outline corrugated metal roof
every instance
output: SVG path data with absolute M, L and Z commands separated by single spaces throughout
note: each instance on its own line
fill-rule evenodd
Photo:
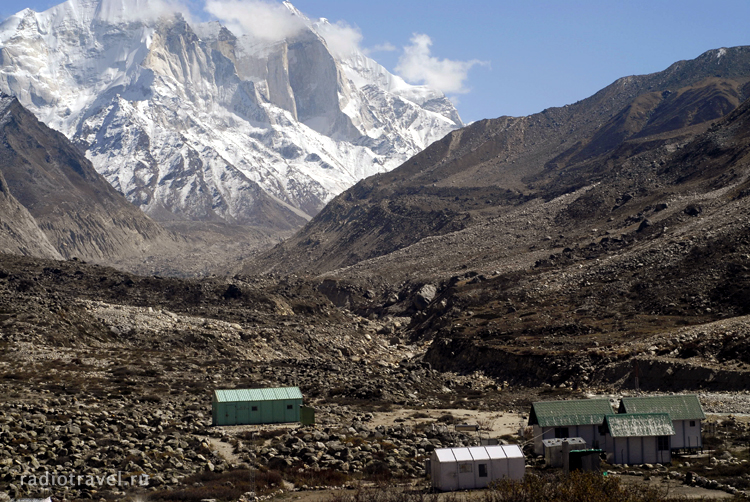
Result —
M 498 445 L 492 446 L 486 446 L 485 449 L 487 452 L 490 459 L 503 459 L 507 458 L 505 452 L 502 447 Z
M 518 445 L 504 445 L 500 447 L 502 448 L 507 458 L 522 458 L 524 457 L 523 453 L 521 449 Z
M 241 389 L 236 389 L 214 390 L 214 397 L 217 402 L 236 402 L 259 401 L 273 401 L 278 400 L 301 399 L 303 398 L 301 391 L 298 387 L 284 387 L 280 388 Z
M 605 416 L 614 413 L 608 399 L 582 399 L 580 400 L 554 401 L 537 402 L 532 404 L 532 412 L 529 419 L 529 425 L 537 424 L 541 427 L 602 424 Z
M 469 449 L 464 447 L 465 448 L 453 448 L 453 454 L 456 460 L 460 462 L 472 461 L 473 459 L 469 451 Z
M 485 447 L 470 447 L 469 452 L 474 460 L 489 460 L 490 458 L 488 453 Z
M 665 396 L 623 397 L 621 404 L 621 409 L 627 413 L 669 413 L 672 420 L 693 420 L 698 419 L 702 420 L 706 418 L 697 395 L 669 395 Z
M 453 455 L 452 449 L 448 448 L 440 448 L 434 450 L 438 461 L 442 463 L 449 462 L 454 462 L 455 460 L 454 453 Z
M 606 418 L 606 423 L 609 433 L 613 437 L 637 437 L 660 436 L 670 436 L 676 434 L 669 414 L 665 413 L 641 414 L 627 414 L 609 415 Z

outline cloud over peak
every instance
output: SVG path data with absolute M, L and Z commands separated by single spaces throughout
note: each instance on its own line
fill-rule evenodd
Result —
M 236 35 L 242 35 L 246 34 L 265 41 L 276 41 L 292 37 L 305 28 L 305 20 L 284 5 L 276 2 L 263 0 L 207 0 L 205 4 L 205 11 L 214 16 Z
M 350 56 L 358 51 L 362 40 L 363 36 L 359 28 L 350 25 L 344 21 L 338 21 L 334 23 L 330 23 L 325 19 L 321 19 L 316 25 L 316 30 L 325 40 L 327 45 L 335 57 L 345 58 Z
M 489 63 L 475 59 L 468 61 L 458 61 L 437 58 L 431 55 L 432 39 L 425 34 L 414 33 L 410 41 L 410 45 L 406 45 L 395 69 L 404 79 L 413 83 L 420 83 L 439 90 L 446 94 L 462 94 L 470 91 L 465 85 L 469 70 L 476 65 L 488 65 Z

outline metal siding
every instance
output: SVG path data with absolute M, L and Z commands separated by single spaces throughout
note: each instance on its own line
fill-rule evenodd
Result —
M 461 461 L 457 463 L 458 469 L 458 489 L 470 489 L 475 488 L 474 483 L 474 476 L 475 464 L 473 460 L 469 460 L 467 461 Z
M 515 445 L 504 445 L 502 447 L 507 458 L 507 477 L 513 480 L 520 480 L 524 477 L 525 471 L 525 458 L 519 446 Z
M 493 481 L 504 477 L 508 477 L 508 461 L 505 453 L 501 446 L 492 446 L 487 448 L 488 453 L 491 458 L 491 463 L 490 474 Z
M 444 491 L 450 491 L 458 488 L 458 467 L 452 449 L 448 448 L 443 448 L 434 450 L 435 460 L 432 464 L 433 474 L 433 486 Z
M 250 404 L 246 402 L 241 402 L 236 404 L 236 424 L 250 424 Z
M 622 445 L 618 438 L 612 438 L 612 446 L 614 455 L 614 459 L 613 464 L 621 464 L 625 463 L 624 460 L 624 453 Z
M 538 455 L 543 454 L 543 429 L 537 424 L 532 425 L 532 430 L 534 445 L 534 453 Z
M 264 402 L 258 402 L 261 420 L 260 424 L 261 423 L 273 423 L 273 410 L 270 402 L 262 401 Z
M 225 403 L 224 410 L 224 415 L 225 425 L 232 425 L 236 424 L 236 407 L 235 403 Z
M 627 437 L 627 453 L 628 464 L 640 464 L 644 463 L 642 459 L 642 452 L 640 447 L 641 439 L 640 437 Z
M 299 417 L 295 410 L 299 410 L 298 405 L 294 401 L 290 400 L 286 400 L 284 403 L 284 418 L 285 422 L 291 422 L 298 421 L 298 419 L 295 419 L 295 416 Z M 289 405 L 291 405 L 293 409 L 288 409 Z
M 654 436 L 655 437 L 649 437 L 643 438 L 643 443 L 644 455 L 645 463 L 658 463 L 657 446 L 658 437 Z
M 592 448 L 595 440 L 595 428 L 598 426 L 591 425 L 587 426 L 582 426 L 578 428 L 578 433 L 576 437 L 582 438 L 585 442 L 587 447 Z
M 285 413 L 286 407 L 284 401 L 278 401 L 278 400 L 271 403 L 273 410 L 273 423 L 281 423 L 285 422 Z
M 686 429 L 688 432 L 688 437 L 691 441 L 692 447 L 697 447 L 702 448 L 702 434 L 701 432 L 702 428 L 702 424 L 701 420 L 696 420 L 696 424 L 694 427 L 690 427 L 688 422 Z
M 484 488 L 488 486 L 491 480 L 491 473 L 490 456 L 485 447 L 480 446 L 478 447 L 470 447 L 469 452 L 474 462 L 474 488 Z M 486 476 L 480 478 L 480 465 L 483 465 L 485 470 Z
M 262 403 L 258 402 L 249 402 L 250 408 L 250 422 L 248 423 L 255 425 L 263 423 L 262 416 Z M 253 410 L 253 405 L 257 408 L 254 412 Z
M 682 448 L 687 446 L 687 439 L 685 427 L 685 421 L 681 420 L 676 420 L 672 422 L 675 429 L 675 434 L 672 438 L 672 447 L 677 448 Z

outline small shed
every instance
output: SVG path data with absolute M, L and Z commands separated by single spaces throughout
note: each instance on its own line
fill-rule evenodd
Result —
M 601 460 L 600 456 L 604 451 L 600 449 L 587 449 L 585 450 L 571 450 L 569 453 L 569 460 L 567 466 L 568 472 L 578 470 L 586 472 L 599 472 Z
M 702 421 L 706 418 L 698 396 L 690 394 L 691 395 L 670 395 L 635 397 L 624 397 L 621 402 L 619 413 L 669 413 L 676 434 L 671 438 L 671 450 L 691 450 L 702 449 Z
M 654 413 L 652 414 L 620 414 L 606 416 L 605 425 L 607 435 L 606 446 L 608 462 L 615 464 L 671 463 L 671 439 L 676 433 L 668 413 Z
M 543 439 L 547 439 L 580 437 L 584 439 L 588 445 L 594 448 L 599 448 L 604 438 L 599 429 L 604 420 L 605 416 L 612 414 L 614 410 L 608 399 L 582 399 L 574 400 L 533 402 L 528 424 L 533 427 L 534 451 L 537 455 L 544 455 Z
M 242 389 L 214 390 L 212 404 L 212 425 L 231 425 L 262 424 L 300 422 L 300 408 L 302 404 L 302 393 L 298 387 L 284 387 L 280 388 Z
M 430 461 L 430 470 L 433 487 L 443 491 L 463 490 L 481 488 L 485 488 L 493 481 L 504 478 L 519 480 L 523 478 L 525 471 L 525 460 L 521 449 L 516 445 L 500 445 L 496 446 L 486 446 L 455 448 L 442 448 L 433 450 Z
M 563 467 L 563 438 L 555 438 L 553 439 L 547 439 L 543 440 L 545 462 L 547 466 L 554 467 Z M 587 446 L 585 441 L 581 438 L 567 438 L 566 440 L 570 446 L 570 450 L 585 450 Z

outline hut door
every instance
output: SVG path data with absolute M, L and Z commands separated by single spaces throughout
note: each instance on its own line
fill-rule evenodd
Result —
M 249 403 L 239 403 L 237 406 L 237 424 L 247 424 L 251 423 L 250 420 Z
M 233 403 L 228 403 L 225 407 L 225 420 L 224 425 L 236 425 L 236 405 Z
M 288 402 L 284 402 L 284 412 L 285 422 L 295 422 L 299 420 L 298 416 L 297 416 L 294 403 L 286 401 Z
M 459 462 L 458 467 L 458 489 L 470 489 L 474 488 L 474 467 L 473 462 Z

